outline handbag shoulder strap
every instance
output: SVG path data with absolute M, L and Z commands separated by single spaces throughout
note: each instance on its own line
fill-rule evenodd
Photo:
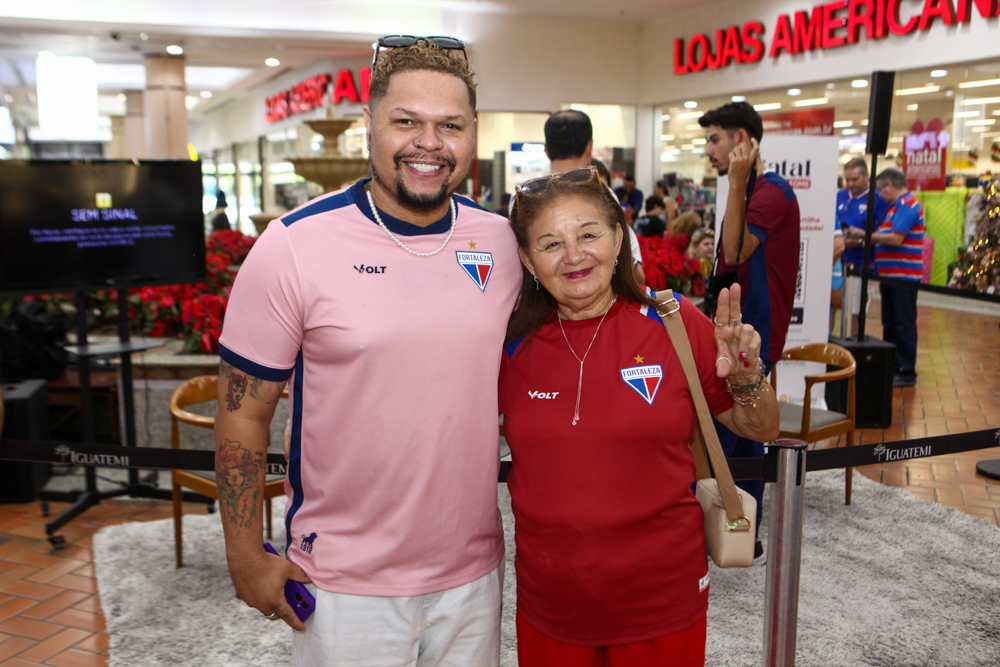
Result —
M 692 396 L 703 438 L 707 446 L 707 451 L 713 468 L 727 516 L 730 521 L 731 530 L 748 531 L 751 523 L 745 515 L 713 422 L 695 364 L 690 342 L 679 312 L 681 306 L 671 291 L 667 290 L 657 293 L 658 308 L 657 312 L 662 320 L 680 361 Z

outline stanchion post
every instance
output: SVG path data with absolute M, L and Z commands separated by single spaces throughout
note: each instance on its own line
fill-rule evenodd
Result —
M 766 579 L 766 594 L 763 667 L 793 667 L 795 663 L 798 603 L 802 542 L 806 464 L 806 443 L 800 440 L 778 439 L 770 447 L 777 447 L 777 480 L 771 490 Z

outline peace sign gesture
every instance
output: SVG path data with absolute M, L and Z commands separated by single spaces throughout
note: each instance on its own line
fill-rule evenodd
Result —
M 718 298 L 718 304 L 714 319 L 717 350 L 716 373 L 718 377 L 727 377 L 732 385 L 740 386 L 755 383 L 760 375 L 758 360 L 760 354 L 761 338 L 758 332 L 749 324 L 742 323 L 740 303 L 741 287 L 737 282 L 729 288 L 722 289 Z

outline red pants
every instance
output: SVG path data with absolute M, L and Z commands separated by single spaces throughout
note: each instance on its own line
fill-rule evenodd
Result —
M 638 643 L 600 647 L 581 647 L 564 644 L 546 636 L 528 624 L 518 612 L 516 619 L 518 650 L 518 660 L 520 667 L 705 667 L 706 617 L 702 618 L 690 627 L 669 635 Z

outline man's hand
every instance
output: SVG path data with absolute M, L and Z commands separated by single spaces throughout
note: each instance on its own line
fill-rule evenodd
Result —
M 267 553 L 262 546 L 257 553 L 244 556 L 233 556 L 229 558 L 229 570 L 238 597 L 249 606 L 255 608 L 265 616 L 278 615 L 274 620 L 281 619 L 296 631 L 305 632 L 305 625 L 296 615 L 284 597 L 284 586 L 286 581 L 290 579 L 303 583 L 312 583 L 300 567 L 283 558 Z
M 744 142 L 737 145 L 731 152 L 729 156 L 729 161 L 728 176 L 731 183 L 738 183 L 742 184 L 746 183 L 751 170 L 758 158 L 759 154 L 759 145 L 756 139 L 751 138 L 749 143 Z
M 854 227 L 848 227 L 846 230 L 846 237 L 853 239 L 863 239 L 865 235 L 865 230 L 860 228 Z

